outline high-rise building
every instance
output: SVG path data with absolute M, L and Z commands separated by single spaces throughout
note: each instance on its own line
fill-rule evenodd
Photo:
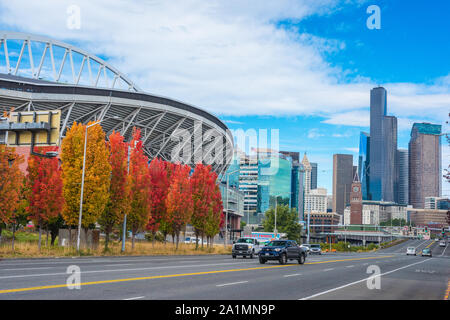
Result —
M 370 138 L 369 134 L 365 132 L 361 132 L 360 135 L 359 149 L 358 166 L 358 175 L 360 179 L 362 191 L 362 196 L 364 200 L 370 200 L 369 194 L 370 176 L 369 171 L 370 173 L 370 168 L 369 164 L 370 158 Z
M 376 87 L 371 90 L 370 101 L 370 159 L 369 157 L 370 167 L 369 197 L 373 200 L 393 201 L 395 197 L 394 189 L 396 152 L 397 148 L 397 118 L 392 116 L 387 116 L 387 93 L 384 87 Z
M 316 189 L 317 189 L 317 185 L 318 169 L 318 164 L 316 163 L 311 162 L 310 164 L 311 166 L 311 190 Z
M 409 193 L 408 186 L 408 149 L 397 149 L 397 159 L 396 176 L 397 184 L 394 188 L 397 190 L 395 202 L 399 204 L 403 204 L 404 205 L 408 204 L 408 191 Z
M 441 131 L 441 125 L 426 123 L 414 123 L 412 128 L 408 151 L 409 161 L 409 203 L 415 208 L 424 208 L 425 197 L 441 196 L 441 141 L 440 137 Z
M 312 167 L 307 157 L 306 152 L 302 160 L 302 163 L 304 171 L 304 190 L 305 194 L 308 194 L 310 192 L 311 188 L 311 177 Z
M 323 188 L 319 188 L 312 190 L 307 194 L 305 194 L 305 210 L 306 212 L 310 211 L 312 213 L 326 213 L 327 211 L 327 189 Z
M 333 157 L 333 212 L 343 215 L 345 207 L 349 204 L 350 197 L 351 187 L 353 180 L 353 156 L 349 154 L 334 154 Z
M 253 224 L 257 223 L 254 218 L 257 214 L 258 181 L 258 160 L 255 154 L 250 156 L 243 154 L 239 155 L 239 189 L 244 195 L 244 222 L 249 224 Z

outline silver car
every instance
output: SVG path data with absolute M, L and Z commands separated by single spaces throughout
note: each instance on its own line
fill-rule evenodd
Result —
M 416 256 L 417 255 L 416 248 L 414 247 L 408 247 L 407 250 L 406 255 L 412 255 Z

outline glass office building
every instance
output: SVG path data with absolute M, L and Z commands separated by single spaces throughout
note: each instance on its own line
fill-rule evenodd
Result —
M 370 166 L 369 168 L 370 150 L 370 138 L 369 134 L 365 132 L 361 132 L 360 135 L 359 149 L 358 166 L 358 175 L 361 180 L 362 190 L 362 194 L 363 200 L 370 200 L 369 196 L 370 174 L 369 175 Z
M 316 189 L 317 189 L 317 185 L 318 169 L 318 164 L 316 163 L 311 162 L 310 164 L 311 166 L 311 190 Z
M 397 142 L 397 118 L 392 116 L 387 116 L 387 93 L 384 87 L 378 87 L 371 90 L 370 99 L 370 154 L 369 158 L 370 166 L 369 199 L 377 201 L 394 201 L 395 196 L 394 191 Z

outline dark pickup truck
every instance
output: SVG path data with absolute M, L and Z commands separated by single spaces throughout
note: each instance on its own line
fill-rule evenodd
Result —
M 297 260 L 299 264 L 304 264 L 307 254 L 306 248 L 299 246 L 295 241 L 291 240 L 275 240 L 270 242 L 260 250 L 259 254 L 259 262 L 262 264 L 269 260 L 278 260 L 280 264 L 286 264 L 288 260 Z

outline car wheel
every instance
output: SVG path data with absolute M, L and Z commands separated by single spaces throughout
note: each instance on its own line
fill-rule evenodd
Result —
M 254 257 L 254 252 L 253 250 L 250 256 L 250 259 L 253 259 Z
M 265 264 L 266 262 L 266 260 L 262 258 L 259 258 L 260 265 L 261 264 Z
M 246 258 L 246 256 L 243 256 L 243 258 Z
M 236 255 L 232 255 L 232 258 L 235 259 L 236 259 Z
M 305 260 L 305 255 L 304 254 L 300 254 L 300 256 L 298 260 L 299 265 L 300 264 L 304 264 Z
M 279 263 L 283 265 L 287 263 L 287 259 L 286 254 L 283 253 L 280 258 Z

